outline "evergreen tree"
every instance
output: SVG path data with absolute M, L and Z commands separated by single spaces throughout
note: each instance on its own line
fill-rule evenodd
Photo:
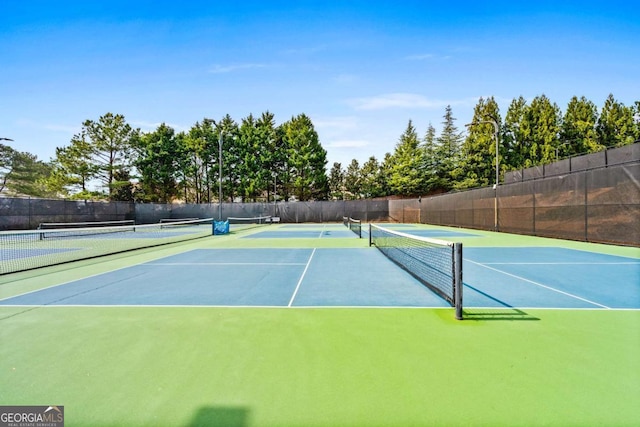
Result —
M 284 161 L 284 150 L 281 149 L 281 142 L 278 137 L 277 128 L 276 130 L 274 115 L 266 110 L 257 121 L 256 125 L 257 129 L 257 145 L 254 149 L 259 159 L 259 164 L 257 174 L 257 189 L 266 190 L 267 202 L 272 189 L 274 192 L 274 199 L 278 182 L 283 182 L 279 176 L 282 172 Z
M 604 104 L 597 125 L 597 131 L 600 144 L 605 147 L 621 146 L 633 143 L 635 139 L 636 125 L 634 122 L 634 113 L 632 108 L 627 107 L 615 100 L 612 94 L 610 94 Z
M 526 110 L 522 126 L 523 135 L 527 143 L 525 159 L 525 167 L 550 163 L 556 160 L 556 150 L 559 146 L 559 136 L 561 120 L 560 111 L 557 105 L 551 102 L 545 95 L 535 97 L 529 106 Z
M 217 131 L 216 140 L 219 142 L 220 133 L 222 137 L 222 201 L 228 201 L 233 202 L 239 182 L 239 168 L 241 148 L 237 143 L 239 131 L 237 123 L 227 113 L 218 124 L 216 129 Z M 218 150 L 220 145 L 216 142 L 215 146 Z M 216 154 L 216 161 L 219 161 L 219 156 Z M 217 166 L 216 173 L 218 175 Z
M 340 200 L 344 199 L 344 172 L 341 163 L 337 162 L 334 162 L 329 174 L 328 182 L 330 194 L 330 198 L 336 200 Z
M 115 173 L 114 179 L 117 184 L 114 189 L 113 194 L 113 199 L 120 201 L 126 201 L 130 202 L 135 200 L 135 193 L 134 186 L 132 182 L 132 177 L 128 169 L 118 169 Z
M 578 99 L 575 95 L 570 101 L 564 115 L 560 132 L 560 144 L 558 147 L 558 158 L 574 155 L 594 152 L 602 150 L 604 147 L 598 143 L 596 127 L 598 117 L 596 105 L 584 97 Z
M 134 163 L 139 173 L 139 180 L 136 198 L 142 201 L 165 203 L 170 203 L 179 194 L 178 179 L 180 169 L 179 165 L 183 152 L 176 138 L 174 129 L 163 123 L 153 132 L 143 134 L 136 141 L 134 145 L 136 154 Z
M 393 156 L 390 152 L 387 152 L 382 162 L 380 170 L 380 179 L 382 190 L 384 196 L 392 195 L 391 185 L 390 185 Z
M 525 120 L 525 116 L 528 108 L 526 100 L 522 96 L 511 101 L 507 111 L 501 135 L 501 142 L 504 149 L 504 160 L 505 170 L 513 170 L 522 169 L 525 164 L 525 159 L 527 156 L 529 143 L 527 139 Z
M 102 184 L 103 188 L 107 189 L 110 200 L 115 200 L 113 193 L 116 188 L 126 183 L 118 182 L 116 176 L 118 171 L 126 171 L 130 170 L 131 141 L 139 131 L 132 128 L 127 124 L 123 115 L 107 113 L 96 121 L 88 120 L 83 123 L 83 132 L 88 138 L 93 150 L 92 157 L 94 165 L 98 168 L 97 178 Z
M 176 138 L 176 144 L 180 151 L 178 152 L 181 164 L 180 168 L 183 172 L 184 179 L 183 184 L 185 190 L 185 201 L 190 199 L 196 203 L 211 203 L 217 181 L 214 177 L 218 175 L 219 143 L 216 120 L 205 118 L 200 122 L 196 122 L 187 133 Z
M 264 184 L 261 173 L 262 169 L 262 147 L 257 122 L 251 113 L 249 116 L 243 119 L 239 128 L 238 138 L 236 142 L 239 160 L 238 165 L 238 192 L 244 202 L 248 197 L 254 201 L 264 188 Z
M 327 163 L 326 156 L 326 151 L 322 148 L 312 122 L 306 115 L 300 114 L 282 125 L 284 142 L 287 148 L 287 155 L 288 183 L 294 195 L 301 201 L 312 200 L 325 200 L 328 195 L 328 182 L 325 169 Z
M 443 159 L 438 159 L 438 148 L 435 129 L 430 122 L 429 124 L 421 146 L 423 162 L 420 169 L 423 179 L 423 188 L 425 194 L 430 194 L 438 191 L 444 185 L 438 174 L 438 170 L 439 165 Z
M 51 195 L 46 186 L 45 182 L 51 172 L 51 165 L 38 160 L 36 155 L 26 152 L 20 152 L 7 145 L 0 144 L 0 194 L 5 194 L 15 196 L 24 196 L 45 197 Z
M 356 199 L 360 198 L 361 189 L 361 185 L 360 168 L 359 163 L 356 159 L 352 159 L 351 163 L 348 166 L 344 178 L 344 183 L 347 197 L 350 199 Z
M 188 135 L 184 132 L 180 132 L 176 134 L 174 139 L 177 156 L 175 160 L 176 164 L 176 169 L 175 173 L 178 189 L 180 196 L 185 203 L 188 203 L 193 201 L 195 197 L 193 194 L 191 158 L 188 147 Z
M 92 145 L 88 142 L 85 133 L 81 133 L 73 136 L 70 146 L 56 148 L 56 155 L 52 162 L 53 169 L 51 174 L 47 181 L 47 186 L 57 193 L 67 197 L 70 193 L 73 198 L 87 199 L 96 197 L 100 193 L 91 192 L 88 186 L 92 179 L 96 177 L 99 169 L 92 159 L 93 149 Z
M 208 143 L 204 136 L 202 125 L 198 121 L 180 140 L 180 145 L 183 150 L 182 154 L 183 168 L 185 175 L 184 185 L 186 189 L 185 194 L 185 202 L 191 201 L 195 203 L 200 203 L 206 199 L 207 189 L 207 159 Z
M 423 156 L 423 152 L 419 147 L 419 138 L 411 120 L 409 120 L 407 127 L 396 146 L 393 154 L 390 160 L 390 167 L 389 184 L 391 191 L 395 194 L 406 196 L 420 194 L 424 186 L 422 174 Z
M 460 147 L 463 140 L 463 134 L 459 132 L 454 123 L 456 119 L 453 116 L 451 107 L 449 104 L 445 110 L 442 132 L 437 139 L 437 148 L 436 152 L 437 166 L 437 174 L 440 178 L 440 182 L 441 190 L 448 191 L 454 187 L 454 179 L 455 171 L 458 166 L 460 155 Z
M 640 142 L 640 101 L 635 101 L 634 107 L 633 109 L 634 129 L 634 133 L 635 143 Z
M 217 185 L 216 177 L 218 173 L 219 143 L 217 128 L 217 124 L 215 120 L 208 118 L 204 118 L 199 129 L 194 136 L 199 137 L 203 140 L 203 146 L 200 155 L 203 166 L 200 170 L 202 176 L 200 180 L 203 183 L 201 201 L 211 203 L 215 197 Z
M 382 176 L 382 168 L 375 156 L 371 156 L 363 165 L 360 171 L 361 183 L 360 190 L 364 198 L 371 198 L 380 197 L 385 195 L 384 188 L 384 184 Z
M 500 136 L 499 128 L 501 120 L 499 116 L 499 108 L 493 97 L 485 100 L 481 97 L 474 110 L 474 115 L 469 133 L 462 147 L 462 154 L 459 165 L 454 174 L 456 180 L 454 188 L 471 188 L 481 186 L 486 186 L 496 183 L 496 163 L 501 157 L 496 155 L 496 139 Z M 498 150 L 502 151 L 503 147 L 498 143 Z

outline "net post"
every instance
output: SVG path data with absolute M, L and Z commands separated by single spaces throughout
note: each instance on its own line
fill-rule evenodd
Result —
M 373 224 L 369 223 L 369 247 L 371 247 L 373 243 L 372 240 L 372 225 Z
M 463 288 L 462 265 L 463 256 L 462 255 L 462 243 L 454 243 L 454 296 L 455 312 L 455 316 L 457 320 L 463 320 Z

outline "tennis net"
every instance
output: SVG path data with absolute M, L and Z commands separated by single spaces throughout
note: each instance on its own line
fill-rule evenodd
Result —
M 374 224 L 370 224 L 369 233 L 370 246 L 374 245 L 385 255 L 437 294 L 446 300 L 455 310 L 456 319 L 463 319 L 462 307 L 463 303 L 462 294 L 462 244 L 416 236 L 388 229 Z
M 156 246 L 199 238 L 212 235 L 212 218 L 159 224 L 104 227 L 68 228 L 62 229 L 19 231 L 8 231 L 0 232 L 0 275 L 102 256 L 143 248 Z
M 135 220 L 115 220 L 111 221 L 100 221 L 78 222 L 64 222 L 60 223 L 54 222 L 49 223 L 47 222 L 39 224 L 38 228 L 39 230 L 52 229 L 84 228 L 97 227 L 104 227 L 131 226 L 135 224 Z
M 198 218 L 161 218 L 159 222 L 162 224 L 167 223 L 172 223 L 190 221 L 195 221 L 200 219 Z
M 350 217 L 343 217 L 343 224 L 347 227 L 352 231 L 360 238 L 362 237 L 361 224 L 361 220 L 354 219 Z

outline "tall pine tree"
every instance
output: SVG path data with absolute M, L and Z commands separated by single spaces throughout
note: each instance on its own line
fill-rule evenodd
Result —
M 326 151 L 322 147 L 312 122 L 306 115 L 300 114 L 282 125 L 284 141 L 286 145 L 287 153 L 288 184 L 291 191 L 300 201 L 313 200 L 325 200 L 328 196 L 328 182 L 325 169 L 327 164 Z
M 481 97 L 475 108 L 472 122 L 468 135 L 463 144 L 460 162 L 455 174 L 456 182 L 454 188 L 469 188 L 488 185 L 496 183 L 496 161 L 500 161 L 500 155 L 496 156 L 496 129 L 494 122 L 499 126 L 501 122 L 499 114 L 499 108 L 494 98 L 490 97 L 486 101 Z M 506 151 L 503 146 L 498 145 L 498 151 Z
M 96 121 L 88 120 L 83 123 L 83 131 L 87 136 L 92 146 L 92 156 L 93 162 L 98 168 L 97 177 L 107 191 L 110 199 L 115 200 L 114 193 L 120 185 L 130 185 L 129 181 L 118 181 L 116 176 L 127 176 L 131 166 L 131 146 L 132 140 L 139 131 L 132 128 L 127 124 L 123 115 L 107 113 Z
M 438 146 L 436 152 L 437 165 L 436 172 L 440 179 L 441 185 L 441 190 L 448 191 L 454 187 L 455 173 L 459 163 L 461 144 L 463 140 L 463 135 L 458 129 L 455 124 L 455 119 L 453 116 L 451 105 L 448 105 L 445 110 L 444 121 L 442 122 L 443 128 L 437 140 Z
M 343 171 L 341 163 L 337 162 L 334 162 L 329 175 L 328 182 L 330 194 L 330 198 L 340 200 L 344 198 L 344 178 L 345 172 Z
M 556 160 L 556 149 L 560 147 L 559 136 L 561 120 L 560 110 L 556 104 L 551 102 L 545 95 L 540 95 L 533 99 L 528 108 L 526 109 L 521 128 L 525 141 L 528 145 L 525 148 L 525 167 L 551 163 Z
M 501 134 L 501 142 L 504 149 L 504 163 L 507 170 L 521 169 L 524 167 L 528 144 L 526 137 L 524 121 L 528 106 L 526 101 L 521 95 L 518 99 L 513 99 L 508 108 L 505 118 L 503 128 Z
M 415 128 L 411 120 L 409 120 L 407 127 L 401 137 L 391 158 L 390 168 L 389 183 L 390 188 L 393 194 L 406 196 L 422 194 L 423 189 L 423 178 L 422 174 L 423 156 L 423 152 L 419 147 L 419 139 Z
M 599 144 L 596 129 L 596 125 L 598 117 L 596 105 L 584 97 L 578 98 L 574 95 L 568 104 L 562 122 L 560 134 L 560 144 L 558 147 L 558 157 L 561 158 L 567 156 L 594 152 L 602 150 L 604 146 Z
M 438 158 L 438 152 L 436 136 L 436 130 L 430 122 L 420 147 L 422 151 L 422 159 L 421 172 L 423 179 L 423 188 L 425 194 L 437 193 L 443 186 L 443 184 L 438 174 L 438 167 L 440 160 Z
M 136 153 L 135 165 L 139 173 L 139 186 L 136 196 L 138 200 L 150 202 L 170 203 L 179 193 L 177 174 L 179 170 L 179 163 L 182 153 L 175 137 L 175 130 L 163 123 L 153 132 L 142 134 L 134 146 Z
M 605 102 L 597 124 L 597 131 L 599 139 L 601 145 L 606 147 L 621 146 L 633 143 L 635 139 L 636 125 L 634 122 L 634 114 L 633 109 L 619 102 L 610 94 Z
M 361 184 L 360 168 L 359 163 L 356 159 L 352 159 L 351 163 L 347 167 L 344 178 L 344 182 L 346 193 L 347 198 L 352 199 L 356 199 L 360 198 L 361 190 L 360 190 L 362 182 Z
M 361 192 L 365 198 L 370 198 L 384 196 L 384 183 L 382 177 L 382 171 L 381 166 L 375 156 L 371 156 L 363 165 L 360 171 L 361 181 Z

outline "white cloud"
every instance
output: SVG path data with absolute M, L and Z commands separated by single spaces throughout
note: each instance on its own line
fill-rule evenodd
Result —
M 390 93 L 369 97 L 350 99 L 347 103 L 357 110 L 377 110 L 393 108 L 439 108 L 448 104 L 441 102 L 443 101 L 431 100 L 423 95 L 407 93 Z
M 234 72 L 235 71 L 251 69 L 262 68 L 266 68 L 267 66 L 266 64 L 256 63 L 245 63 L 241 64 L 235 64 L 223 65 L 217 64 L 211 67 L 209 70 L 210 73 L 218 74 Z
M 334 117 L 315 119 L 313 121 L 314 125 L 318 130 L 329 131 L 341 131 L 357 129 L 358 126 L 356 117 L 351 116 L 344 116 L 340 117 Z
M 407 60 L 413 60 L 415 61 L 420 60 L 424 60 L 436 58 L 434 54 L 413 54 L 415 55 L 410 55 L 404 58 Z
M 356 98 L 347 100 L 347 104 L 356 110 L 372 110 L 395 109 L 435 109 L 444 108 L 447 106 L 473 106 L 477 102 L 477 98 L 471 98 L 452 100 L 445 100 L 431 99 L 420 94 L 404 93 L 389 93 L 370 97 Z
M 16 124 L 21 127 L 29 128 L 33 128 L 40 129 L 52 132 L 57 132 L 70 134 L 74 134 L 80 131 L 80 126 L 69 126 L 71 125 L 44 123 L 36 120 L 23 118 L 16 121 Z

